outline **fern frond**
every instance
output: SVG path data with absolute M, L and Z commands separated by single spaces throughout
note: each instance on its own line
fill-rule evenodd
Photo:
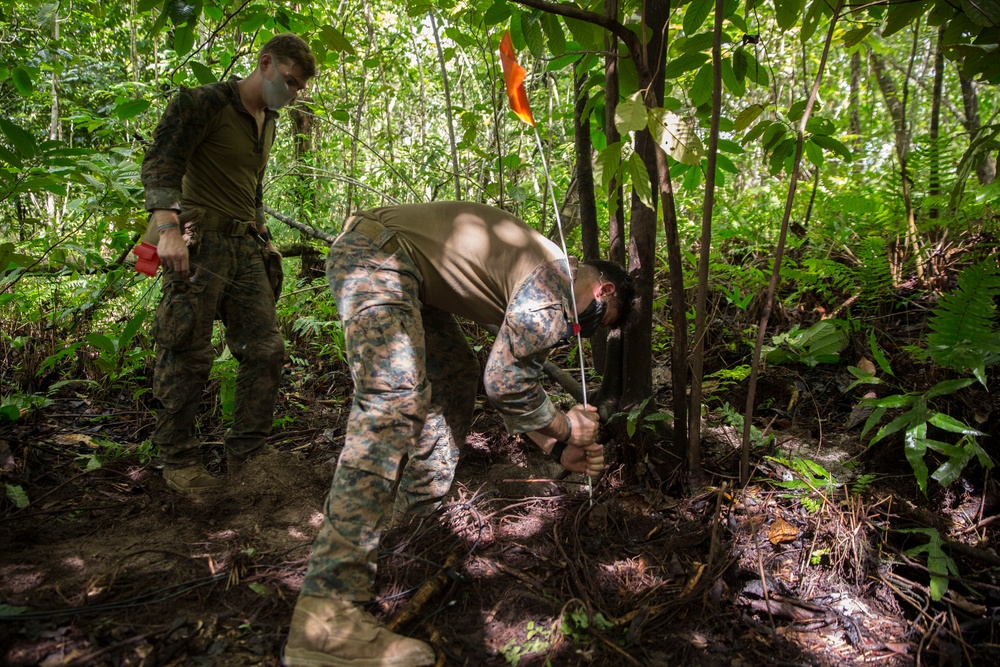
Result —
M 928 325 L 932 332 L 928 336 L 928 351 L 932 359 L 940 365 L 957 370 L 972 370 L 984 385 L 984 366 L 1000 361 L 1000 333 L 995 328 L 996 308 L 994 300 L 1000 292 L 1000 269 L 995 258 L 966 267 L 958 276 L 958 288 L 953 292 L 943 296 L 932 310 Z

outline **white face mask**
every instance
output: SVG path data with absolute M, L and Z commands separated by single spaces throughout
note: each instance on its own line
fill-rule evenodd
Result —
M 273 110 L 278 110 L 285 106 L 294 100 L 295 95 L 290 89 L 283 76 L 282 77 L 278 71 L 276 62 L 272 58 L 271 65 L 273 72 L 273 79 L 268 79 L 265 73 L 263 79 L 263 99 L 267 107 Z

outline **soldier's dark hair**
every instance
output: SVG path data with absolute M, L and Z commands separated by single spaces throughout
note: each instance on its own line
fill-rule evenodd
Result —
M 612 326 L 617 326 L 626 320 L 629 313 L 634 295 L 634 285 L 626 270 L 618 264 L 600 259 L 584 261 L 584 265 L 588 266 L 597 273 L 601 280 L 611 282 L 615 287 L 615 291 L 611 299 L 615 301 L 618 307 L 619 317 Z
M 283 33 L 273 36 L 262 48 L 260 54 L 268 53 L 273 57 L 285 63 L 290 61 L 300 66 L 307 78 L 315 77 L 317 66 L 316 59 L 307 42 L 298 35 L 291 33 Z

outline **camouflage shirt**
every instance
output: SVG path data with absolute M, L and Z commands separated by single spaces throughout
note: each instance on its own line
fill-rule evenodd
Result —
M 169 103 L 155 130 L 152 145 L 147 151 L 142 164 L 142 180 L 145 190 L 145 206 L 147 210 L 160 209 L 182 210 L 194 206 L 205 208 L 239 220 L 263 220 L 262 180 L 275 134 L 277 112 L 266 109 L 263 130 L 258 134 L 256 119 L 243 106 L 236 79 L 229 81 L 209 84 L 192 89 L 181 88 Z
M 486 395 L 502 415 L 510 433 L 525 433 L 548 425 L 558 414 L 542 386 L 543 365 L 552 347 L 571 336 L 573 318 L 566 258 L 557 245 L 508 212 L 481 204 L 467 202 L 436 202 L 380 208 L 360 213 L 356 216 L 374 220 L 393 232 L 421 273 L 420 299 L 423 304 L 481 323 L 499 325 L 500 329 L 483 373 Z

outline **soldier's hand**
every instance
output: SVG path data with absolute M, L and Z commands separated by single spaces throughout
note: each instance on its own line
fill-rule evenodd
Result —
M 592 444 L 586 447 L 567 446 L 562 455 L 560 463 L 564 468 L 573 472 L 583 473 L 596 478 L 604 471 L 604 447 L 600 444 Z
M 571 430 L 570 437 L 565 441 L 568 445 L 579 448 L 585 448 L 595 443 L 598 434 L 599 420 L 596 406 L 586 406 L 578 404 L 571 409 L 566 414 L 571 424 Z
M 176 211 L 164 209 L 158 209 L 153 212 L 153 221 L 159 231 L 159 241 L 156 249 L 162 265 L 174 272 L 181 278 L 187 278 L 190 270 L 189 259 L 189 252 L 182 235 Z M 175 223 L 176 227 L 168 226 Z

